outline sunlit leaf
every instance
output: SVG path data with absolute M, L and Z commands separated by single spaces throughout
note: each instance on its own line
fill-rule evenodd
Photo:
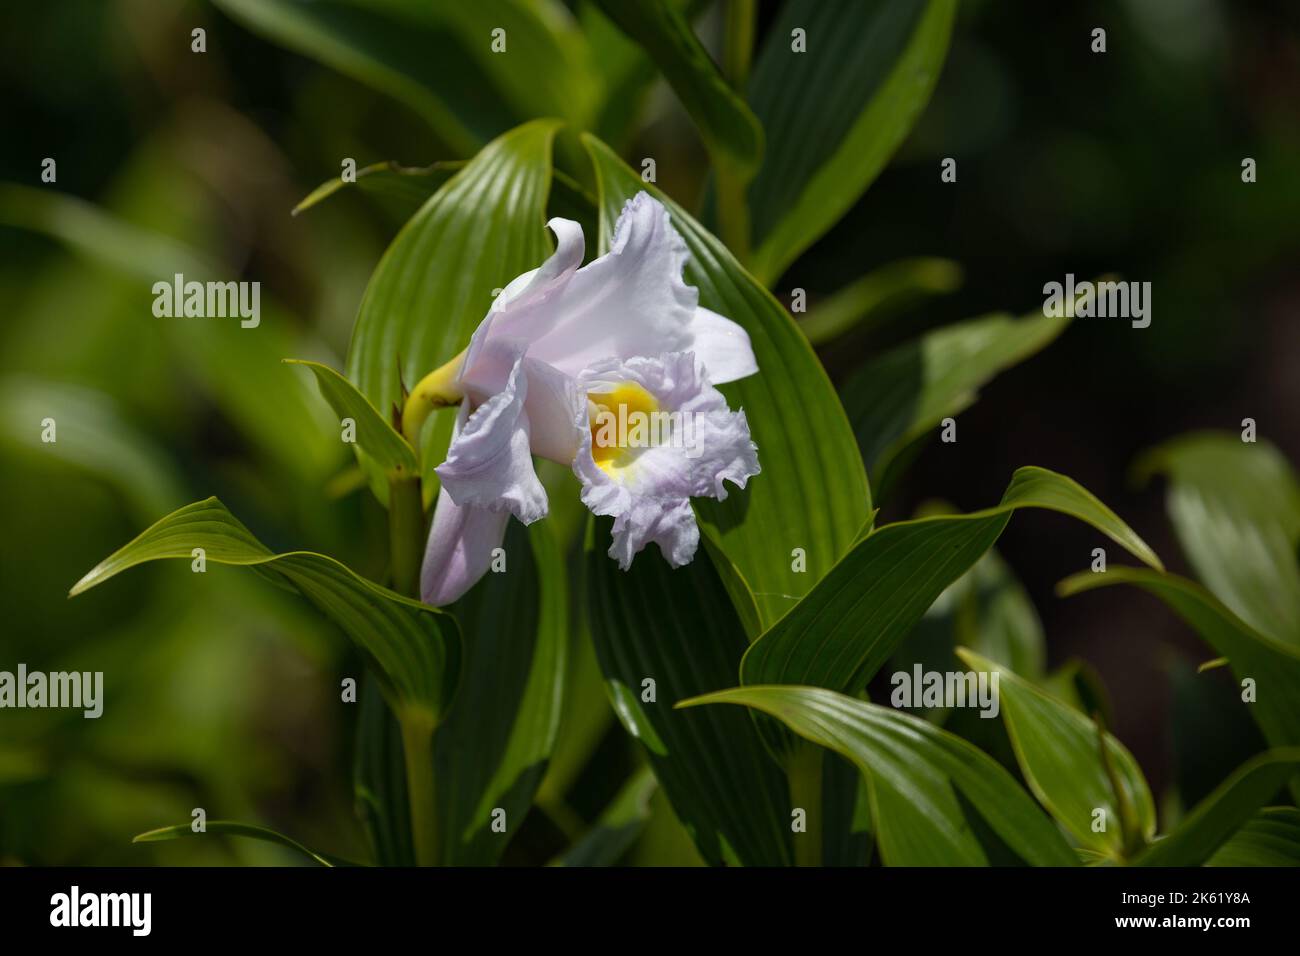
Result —
M 971 567 L 993 545 L 1016 509 L 1028 507 L 1058 511 L 1090 524 L 1143 561 L 1159 567 L 1159 559 L 1134 531 L 1085 489 L 1066 477 L 1039 467 L 1018 468 L 999 506 L 963 515 L 942 515 L 880 526 L 858 543 L 800 603 L 749 648 L 740 671 L 744 684 L 810 684 L 855 695 L 862 689 L 940 594 Z
M 285 360 L 290 364 L 302 365 L 311 370 L 323 396 L 339 417 L 341 426 L 350 419 L 355 429 L 354 446 L 361 461 L 365 463 L 364 470 L 378 478 L 372 485 L 381 501 L 387 501 L 388 482 L 419 475 L 419 465 L 415 452 L 408 443 L 355 386 L 336 371 L 318 363 L 299 360 Z
M 977 674 L 999 674 L 997 700 L 1023 775 L 1037 798 L 1081 845 L 1118 860 L 1130 855 L 1154 837 L 1156 825 L 1154 801 L 1142 771 L 1130 752 L 1113 736 L 1105 732 L 1106 752 L 1101 751 L 1102 734 L 1092 719 L 1023 680 L 1006 668 L 965 649 L 959 649 L 956 654 Z M 1096 833 L 1098 810 L 1104 813 L 1104 829 Z
M 92 569 L 71 590 L 70 597 L 85 592 L 123 571 L 146 562 L 163 559 L 197 560 L 193 549 L 202 548 L 205 562 L 251 568 L 275 583 L 293 588 L 338 626 L 375 664 L 385 695 L 396 710 L 415 707 L 437 721 L 447 712 L 460 673 L 461 639 L 455 621 L 445 613 L 406 598 L 361 577 L 328 556 L 306 552 L 271 553 L 215 497 L 186 506 L 165 517 Z
M 777 718 L 800 737 L 835 751 L 853 762 L 868 780 L 881 860 L 889 866 L 987 865 L 988 858 L 958 797 L 958 792 L 1018 858 L 1035 865 L 1071 866 L 1079 862 L 1050 821 L 1001 765 L 965 741 L 912 716 L 819 688 L 802 686 L 753 686 L 726 690 L 681 702 L 681 708 L 720 703 L 743 704 Z

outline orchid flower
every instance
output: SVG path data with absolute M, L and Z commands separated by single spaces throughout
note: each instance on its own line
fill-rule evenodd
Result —
M 460 402 L 447 459 L 435 470 L 442 482 L 421 573 L 422 600 L 438 606 L 456 600 L 488 570 L 512 514 L 527 525 L 547 515 L 548 496 L 534 469 L 533 454 L 569 466 L 580 481 L 582 502 L 595 514 L 615 517 L 610 555 L 626 571 L 635 555 L 653 541 L 674 568 L 693 560 L 700 534 L 689 502 L 692 497 L 726 498 L 726 481 L 741 487 L 761 469 L 743 410 L 732 412 L 715 386 L 756 373 L 757 366 L 747 333 L 735 322 L 698 306 L 698 291 L 682 281 L 688 250 L 662 205 L 643 192 L 627 202 L 617 222 L 609 252 L 583 267 L 584 236 L 579 223 L 557 217 L 548 223 L 557 240 L 555 253 L 540 267 L 513 280 L 499 294 L 462 354 L 418 384 L 409 399 L 403 426 L 413 438 L 431 407 Z

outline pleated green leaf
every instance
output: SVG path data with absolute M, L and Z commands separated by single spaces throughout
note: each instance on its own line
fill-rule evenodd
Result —
M 144 843 L 163 842 L 190 837 L 201 837 L 209 834 L 242 837 L 276 844 L 298 852 L 324 867 L 353 866 L 357 864 L 309 849 L 290 837 L 265 827 L 231 821 L 216 820 L 205 822 L 205 831 L 195 832 L 190 823 L 156 829 L 133 837 L 132 843 Z
M 385 695 L 395 710 L 418 710 L 438 720 L 447 712 L 460 673 L 461 643 L 459 630 L 453 618 L 435 609 L 406 598 L 357 575 L 334 559 L 310 552 L 272 553 L 214 497 L 186 506 L 165 517 L 92 569 L 71 589 L 70 596 L 78 595 L 123 571 L 146 562 L 163 559 L 196 560 L 193 549 L 202 548 L 205 562 L 251 568 L 275 583 L 296 590 L 342 630 L 373 663 Z
M 747 643 L 745 632 L 705 554 L 683 568 L 672 569 L 656 555 L 642 555 L 623 573 L 598 542 L 607 538 L 612 521 L 592 521 L 586 560 L 586 595 L 592 638 L 613 706 L 625 728 L 643 747 L 661 787 L 707 862 L 713 864 L 786 865 L 792 862 L 789 801 L 784 777 L 765 749 L 752 722 L 743 712 L 718 710 L 683 712 L 673 709 L 673 702 L 731 685 Z
M 1009 774 L 991 758 L 967 742 L 918 718 L 821 688 L 801 686 L 756 686 L 735 688 L 683 701 L 678 707 L 692 708 L 704 704 L 741 704 L 774 716 L 800 737 L 841 754 L 855 764 L 868 781 L 881 861 L 890 866 L 988 865 L 989 859 L 960 795 L 984 823 L 1024 862 L 1035 865 L 1071 866 L 1079 862 L 1053 824 Z
M 358 452 L 367 457 L 392 480 L 419 475 L 419 468 L 415 453 L 409 444 L 358 390 L 338 372 L 322 364 L 300 360 L 285 360 L 289 364 L 303 365 L 313 373 L 322 395 L 340 418 L 340 423 L 349 418 L 355 423 L 355 445 Z
M 474 0 L 470 2 L 432 2 L 420 0 L 217 0 L 217 5 L 242 24 L 277 43 L 318 60 L 411 106 L 456 152 L 467 157 L 486 142 L 521 122 L 540 116 L 557 116 L 579 122 L 593 109 L 594 90 L 588 80 L 585 45 L 560 5 L 519 0 Z
M 403 404 L 403 384 L 409 387 L 462 351 L 492 304 L 493 294 L 519 275 L 541 264 L 551 249 L 544 223 L 551 172 L 551 145 L 558 123 L 543 119 L 526 124 L 493 141 L 431 197 L 395 238 L 372 275 L 362 302 L 347 360 L 346 375 L 385 417 Z M 422 436 L 421 466 L 426 502 L 432 500 L 438 486 L 433 468 L 443 460 L 454 417 L 449 413 L 431 416 Z M 382 483 L 371 469 L 372 486 Z
M 690 252 L 685 280 L 700 290 L 700 304 L 739 323 L 750 335 L 759 368 L 757 375 L 721 387 L 732 407 L 745 410 L 763 470 L 743 491 L 731 490 L 726 502 L 696 499 L 696 514 L 754 596 L 761 626 L 769 626 L 819 580 L 850 547 L 871 515 L 870 492 L 862 462 L 838 397 L 807 341 L 784 308 L 740 266 L 722 244 L 679 207 L 641 179 L 596 138 L 583 137 L 595 165 L 600 190 L 602 247 L 606 247 L 614 224 L 625 202 L 644 189 L 665 203 Z M 807 571 L 795 571 L 800 554 Z
M 767 135 L 765 159 L 750 188 L 756 275 L 767 284 L 777 280 L 794 259 L 833 226 L 873 182 L 910 131 L 928 101 L 946 57 L 956 0 L 896 0 L 872 4 L 857 0 L 790 0 L 768 33 L 768 41 L 757 59 L 749 88 L 749 100 Z M 795 29 L 805 32 L 806 53 L 795 50 Z
M 658 67 L 694 121 L 711 153 L 717 158 L 751 170 L 756 166 L 762 149 L 763 135 L 757 120 L 742 98 L 733 91 L 683 15 L 668 0 L 595 0 L 599 7 L 626 35 L 640 44 Z
M 529 528 L 512 521 L 505 543 L 505 571 L 487 574 L 481 583 L 450 608 L 465 635 L 465 661 L 456 703 L 435 737 L 435 791 L 444 865 L 488 865 L 496 863 L 529 809 L 556 742 L 564 693 L 568 628 L 567 588 L 562 554 L 544 521 Z M 506 833 L 492 832 L 492 813 L 499 808 L 506 814 Z
M 1137 866 L 1198 866 L 1210 860 L 1221 846 L 1250 821 L 1256 812 L 1278 794 L 1300 767 L 1300 748 L 1284 748 L 1267 752 L 1252 759 L 1238 769 L 1185 817 L 1173 832 L 1159 840 L 1134 862 Z
M 1159 567 L 1159 559 L 1134 531 L 1088 491 L 1065 476 L 1035 466 L 1017 469 L 999 506 L 965 515 L 943 515 L 881 526 L 866 537 L 788 614 L 758 639 L 745 655 L 741 671 L 743 684 L 810 684 L 854 695 L 862 689 L 940 594 L 970 568 L 996 541 L 1015 509 L 1029 507 L 1058 511 L 1088 523 L 1144 562 Z
M 1216 851 L 1204 865 L 1215 867 L 1266 866 L 1271 867 L 1300 867 L 1300 809 L 1293 807 L 1268 807 L 1261 810 Z
M 1167 509 L 1181 546 L 1201 582 L 1235 614 L 1262 633 L 1300 649 L 1300 560 L 1296 559 L 1300 537 L 1300 483 L 1290 465 L 1274 446 L 1265 442 L 1245 443 L 1238 435 L 1206 432 L 1183 436 L 1147 453 L 1137 467 L 1142 474 L 1163 473 L 1169 477 Z
M 1118 861 L 1130 856 L 1154 837 L 1156 825 L 1155 804 L 1142 771 L 1129 751 L 1112 735 L 1104 732 L 1105 754 L 1100 747 L 1104 735 L 1093 720 L 1018 677 L 1011 670 L 961 647 L 956 655 L 977 674 L 997 674 L 1000 715 L 1008 731 L 1018 763 L 1028 785 L 1043 806 L 1066 828 L 1080 845 Z M 1104 830 L 1095 833 L 1098 810 L 1104 812 Z
M 955 415 L 975 401 L 978 390 L 998 374 L 1031 356 L 1053 341 L 1071 321 L 1070 316 L 1052 317 L 1039 313 L 1018 320 L 1006 315 L 996 315 L 941 327 L 868 361 L 845 381 L 840 392 L 874 485 L 883 498 L 885 485 L 894 483 L 898 475 L 889 475 L 892 463 L 905 461 L 904 451 L 939 425 L 943 418 Z
M 1227 658 L 1237 682 L 1253 681 L 1255 699 L 1246 706 L 1267 740 L 1273 747 L 1300 746 L 1300 650 L 1258 632 L 1197 583 L 1175 575 L 1142 569 L 1111 566 L 1105 573 L 1082 572 L 1059 583 L 1057 592 L 1067 596 L 1098 588 L 1121 584 L 1132 584 L 1159 598 L 1193 628 L 1221 656 Z

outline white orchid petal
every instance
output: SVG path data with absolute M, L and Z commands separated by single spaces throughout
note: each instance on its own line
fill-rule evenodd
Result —
M 504 389 L 470 413 L 468 397 L 458 413 L 457 430 L 450 445 L 446 461 L 437 467 L 436 471 L 450 497 L 459 505 L 513 513 L 527 525 L 546 515 L 548 503 L 546 493 L 533 468 L 530 449 L 530 425 L 525 410 L 527 380 L 521 359 L 516 361 Z
M 706 369 L 710 380 L 715 384 L 723 384 L 755 374 L 758 368 L 748 333 L 737 323 L 705 308 L 696 308 L 690 324 L 691 342 L 689 348 Z
M 595 361 L 608 356 L 627 357 L 680 350 L 690 346 L 690 325 L 698 304 L 698 291 L 683 282 L 682 270 L 688 254 L 684 241 L 672 226 L 666 209 L 644 192 L 628 201 L 617 223 L 609 252 L 579 270 L 549 304 L 556 310 L 548 326 L 538 325 L 528 353 L 573 376 Z
M 501 390 L 516 358 L 526 350 L 530 342 L 555 324 L 559 314 L 553 302 L 579 268 L 585 253 L 585 242 L 581 225 L 574 221 L 556 217 L 547 222 L 557 239 L 556 250 L 542 266 L 514 279 L 499 293 L 487 315 L 473 334 L 459 378 L 462 387 L 479 402 Z
M 530 426 L 532 453 L 567 466 L 571 464 L 580 446 L 581 437 L 586 428 L 586 397 L 579 390 L 575 380 L 542 362 L 526 357 L 522 363 L 528 380 L 525 410 Z
M 492 560 L 492 552 L 502 544 L 510 516 L 508 512 L 494 512 L 479 508 L 458 506 L 444 489 L 440 491 L 421 569 L 421 598 L 425 603 L 437 606 L 448 604 L 458 599 L 486 573 Z

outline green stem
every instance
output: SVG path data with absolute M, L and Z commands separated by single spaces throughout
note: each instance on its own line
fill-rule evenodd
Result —
M 743 95 L 748 78 L 754 45 L 756 16 L 756 0 L 728 0 L 726 5 L 723 58 L 723 71 L 727 80 L 735 90 Z
M 799 808 L 805 811 L 806 832 L 794 834 L 795 854 L 796 865 L 803 867 L 819 867 L 822 862 L 822 800 L 823 750 L 817 746 L 800 742 L 787 760 L 787 768 L 792 809 Z
M 389 478 L 389 505 L 390 559 L 393 590 L 405 596 L 419 598 L 419 578 L 425 543 L 425 527 L 420 476 L 401 475 Z
M 438 834 L 434 787 L 433 742 L 435 726 L 432 716 L 425 711 L 411 710 L 399 715 L 406 769 L 408 798 L 412 833 L 417 866 L 432 866 L 438 863 Z
M 417 865 L 432 866 L 438 863 L 438 837 L 434 786 L 433 741 L 437 722 L 427 710 L 412 707 L 397 714 L 401 729 L 405 762 L 410 819 Z M 408 597 L 419 598 L 419 580 L 426 535 L 420 476 L 403 474 L 390 477 L 388 505 L 392 586 L 394 590 Z

